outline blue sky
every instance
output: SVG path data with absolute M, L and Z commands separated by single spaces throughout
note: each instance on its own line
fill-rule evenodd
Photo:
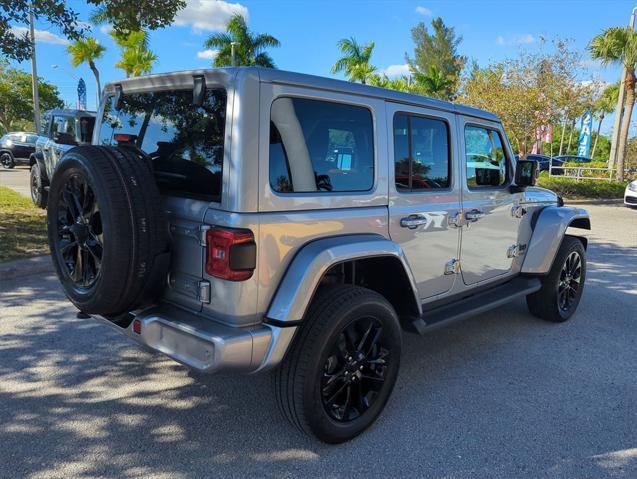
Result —
M 330 77 L 330 67 L 338 56 L 336 43 L 340 38 L 353 36 L 360 42 L 374 41 L 376 45 L 372 59 L 374 65 L 391 73 L 403 72 L 406 52 L 414 52 L 409 30 L 420 21 L 428 23 L 438 15 L 464 38 L 459 51 L 482 65 L 515 55 L 519 48 L 536 48 L 540 37 L 553 38 L 557 36 L 573 39 L 573 47 L 584 53 L 585 70 L 581 80 L 593 78 L 611 82 L 619 78 L 619 68 L 602 66 L 590 61 L 585 49 L 591 38 L 606 27 L 627 24 L 634 2 L 622 0 L 545 0 L 415 1 L 366 0 L 315 1 L 301 0 L 223 2 L 215 0 L 187 0 L 189 6 L 178 16 L 176 25 L 151 33 L 151 49 L 159 56 L 153 72 L 160 72 L 205 67 L 211 65 L 211 59 L 205 57 L 203 42 L 211 32 L 222 29 L 230 14 L 235 11 L 247 14 L 249 27 L 254 31 L 271 33 L 281 41 L 282 47 L 270 51 L 278 68 Z M 44 22 L 36 22 L 39 39 L 37 43 L 38 73 L 59 87 L 65 101 L 75 105 L 77 79 L 83 77 L 87 84 L 89 109 L 95 106 L 95 82 L 88 67 L 72 68 L 60 34 Z M 104 82 L 122 78 L 123 73 L 114 67 L 119 51 L 103 28 L 93 27 L 93 34 L 108 50 L 97 64 Z M 80 20 L 88 21 L 91 9 L 79 0 L 70 0 L 67 4 L 80 13 Z M 29 70 L 30 64 L 25 62 L 20 66 Z M 613 121 L 607 121 L 605 130 L 609 129 Z

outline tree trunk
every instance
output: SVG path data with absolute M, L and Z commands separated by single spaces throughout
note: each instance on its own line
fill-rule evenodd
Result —
M 629 134 L 630 122 L 635 100 L 635 84 L 636 80 L 634 71 L 627 72 L 625 87 L 626 89 L 626 102 L 624 114 L 620 131 L 617 153 L 617 178 L 620 182 L 624 180 L 625 151 Z
M 561 126 L 562 128 L 560 144 L 559 153 L 558 155 L 562 155 L 563 149 L 564 140 L 565 136 L 566 128 L 566 119 L 562 124 Z
M 567 149 L 566 154 L 569 154 L 571 147 L 573 134 L 576 121 L 576 119 L 573 119 L 571 123 L 571 129 L 569 135 L 569 140 Z
M 95 77 L 97 89 L 98 98 L 101 98 L 101 86 L 100 81 L 99 72 L 95 65 L 92 59 L 89 63 L 90 68 L 92 71 Z
M 604 112 L 601 112 L 600 117 L 598 124 L 596 136 L 591 155 L 590 154 L 591 159 L 594 159 L 594 157 L 599 137 L 602 123 L 605 117 Z

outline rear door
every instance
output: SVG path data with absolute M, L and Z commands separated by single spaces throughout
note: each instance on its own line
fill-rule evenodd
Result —
M 130 92 L 124 91 L 117 109 L 114 95 L 105 100 L 97 143 L 103 145 L 125 145 L 132 148 L 139 148 L 151 158 L 158 187 L 163 198 L 163 208 L 169 224 L 171 241 L 171 261 L 168 285 L 163 299 L 195 311 L 202 311 L 203 304 L 210 303 L 211 282 L 203 276 L 206 256 L 206 232 L 210 227 L 204 224 L 205 213 L 212 207 L 218 207 L 221 199 L 226 119 L 226 91 L 209 85 L 201 105 L 193 105 L 192 76 L 188 85 L 161 90 Z
M 389 229 L 391 238 L 403 248 L 411 267 L 422 299 L 444 294 L 451 289 L 457 275 L 453 274 L 458 256 L 460 230 L 454 223 L 460 208 L 459 175 L 452 162 L 457 155 L 456 141 L 452 141 L 455 122 L 455 114 L 391 103 L 387 103 L 390 175 L 389 196 Z
M 511 272 L 518 237 L 519 221 L 513 214 L 516 199 L 510 188 L 513 171 L 511 160 L 512 155 L 501 126 L 493 122 L 477 120 L 469 117 L 459 116 L 458 135 L 460 142 L 462 173 L 462 205 L 464 224 L 462 235 L 461 258 L 461 270 L 464 283 L 469 285 L 505 275 Z

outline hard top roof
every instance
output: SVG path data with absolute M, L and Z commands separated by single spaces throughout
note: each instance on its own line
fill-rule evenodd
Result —
M 96 111 L 81 110 L 75 109 L 52 109 L 47 111 L 46 110 L 46 114 L 51 115 L 57 115 L 74 117 L 78 118 L 83 117 L 96 117 Z
M 203 75 L 207 72 L 222 71 L 231 76 L 249 73 L 254 73 L 264 82 L 303 86 L 342 93 L 346 93 L 382 99 L 389 101 L 408 104 L 441 110 L 481 118 L 492 121 L 499 122 L 499 118 L 491 112 L 463 105 L 415 94 L 406 93 L 384 88 L 372 86 L 330 78 L 262 67 L 226 67 L 220 68 L 182 71 L 150 75 L 142 77 L 130 78 L 107 83 L 105 89 L 112 90 L 114 85 L 121 84 L 124 92 L 127 85 L 139 88 L 146 84 L 150 86 L 160 83 L 161 78 L 168 76 L 174 80 L 199 75 Z

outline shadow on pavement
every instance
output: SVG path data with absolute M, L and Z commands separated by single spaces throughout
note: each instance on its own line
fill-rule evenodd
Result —
M 112 477 L 293 476 L 410 475 L 456 477 L 577 477 L 632 476 L 637 475 L 637 329 L 628 313 L 636 304 L 637 249 L 596 242 L 591 247 L 587 289 L 576 318 L 565 324 L 548 324 L 529 316 L 523 300 L 424 337 L 406 335 L 400 378 L 391 401 L 376 426 L 355 441 L 341 446 L 327 446 L 301 435 L 278 415 L 269 376 L 207 376 L 196 374 L 159 355 L 142 352 L 107 327 L 93 321 L 75 319 L 75 310 L 64 301 L 55 278 L 37 278 L 18 288 L 1 287 L 0 390 L 0 477 Z M 35 298 L 38 308 L 21 313 L 25 303 Z

